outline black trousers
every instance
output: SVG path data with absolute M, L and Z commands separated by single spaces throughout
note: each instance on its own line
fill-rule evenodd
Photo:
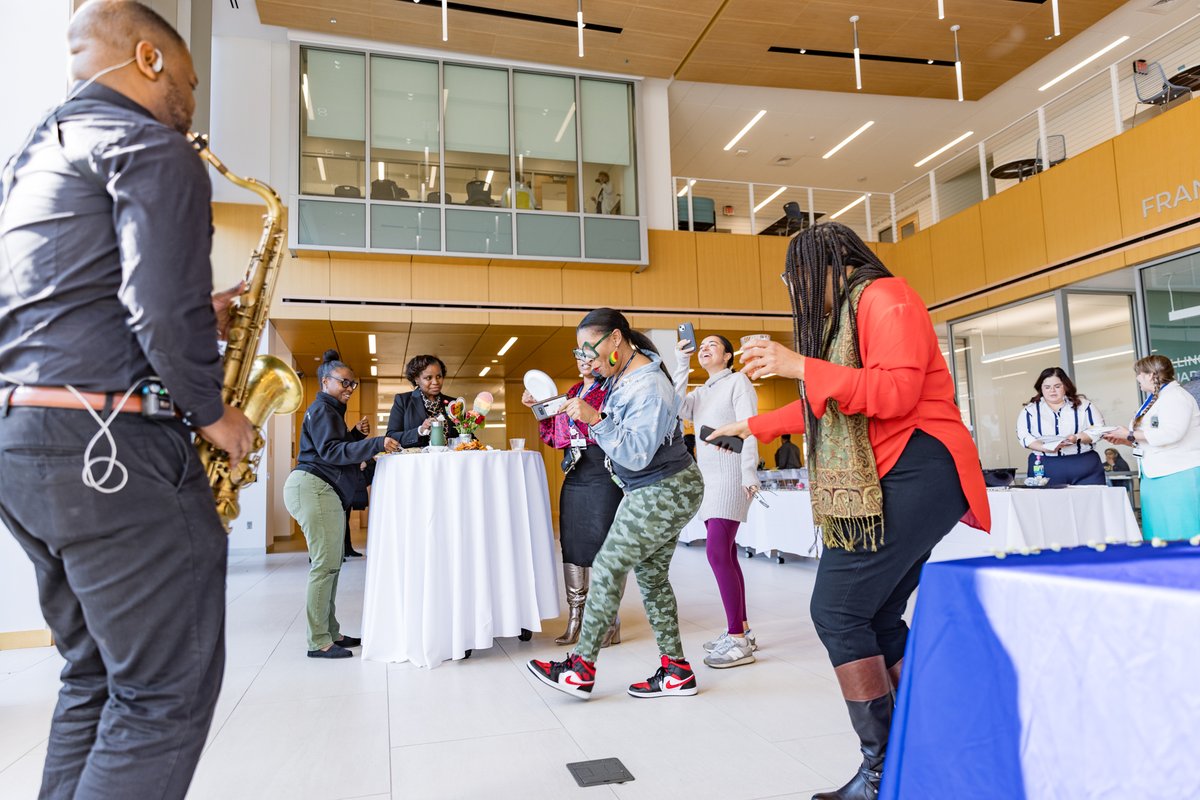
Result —
M 0 411 L 0 516 L 34 563 L 43 613 L 65 662 L 58 704 L 53 714 L 40 798 L 84 800 L 184 798 L 204 744 L 223 677 L 227 541 L 216 514 L 213 498 L 182 424 L 150 421 L 131 414 L 119 414 L 110 428 L 129 479 L 122 491 L 105 495 L 82 485 L 83 451 L 98 425 L 83 411 L 21 407 Z M 93 457 L 109 455 L 103 442 L 93 452 Z
M 917 429 L 896 464 L 882 480 L 884 545 L 874 552 L 860 548 L 856 551 L 828 548 L 822 552 L 810 607 L 812 620 L 834 666 L 882 654 L 889 667 L 902 659 L 909 629 L 902 617 L 909 599 L 918 584 L 920 572 L 934 547 L 969 509 L 953 459 L 946 447 L 934 437 Z

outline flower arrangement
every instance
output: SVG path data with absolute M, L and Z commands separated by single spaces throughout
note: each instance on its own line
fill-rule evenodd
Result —
M 493 404 L 494 400 L 493 395 L 485 391 L 477 395 L 470 410 L 467 409 L 464 398 L 459 398 L 451 402 L 447 407 L 446 412 L 449 419 L 460 434 L 469 434 L 474 435 L 477 430 L 484 427 L 486 416 Z

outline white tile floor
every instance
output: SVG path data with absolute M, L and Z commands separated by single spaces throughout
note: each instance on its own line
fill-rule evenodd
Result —
M 271 800 L 427 799 L 573 797 L 667 800 L 674 798 L 802 798 L 844 782 L 858 765 L 857 747 L 834 678 L 807 614 L 815 564 L 800 559 L 779 566 L 762 558 L 741 561 L 748 583 L 748 602 L 761 649 L 757 664 L 720 671 L 701 666 L 701 644 L 724 628 L 724 617 L 702 546 L 678 548 L 672 569 L 686 651 L 698 668 L 699 696 L 646 702 L 625 696 L 626 684 L 649 676 L 657 666 L 656 647 L 632 583 L 623 607 L 623 643 L 602 652 L 594 698 L 584 703 L 539 685 L 524 667 L 528 658 L 560 657 L 566 650 L 553 644 L 563 621 L 548 621 L 530 643 L 507 638 L 468 659 L 428 670 L 354 660 L 317 661 L 306 658 L 303 603 L 307 563 L 304 553 L 236 558 L 231 562 L 228 585 L 228 666 L 212 730 L 189 797 L 198 800 L 244 797 Z M 35 799 L 61 661 L 53 649 L 0 651 L 0 799 Z M 564 765 L 568 762 L 618 756 L 636 779 L 625 785 L 579 789 Z M 339 615 L 347 632 L 358 632 L 365 562 L 353 559 L 345 565 L 339 587 Z

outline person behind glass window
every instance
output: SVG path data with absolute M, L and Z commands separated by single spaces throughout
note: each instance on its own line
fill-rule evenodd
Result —
M 623 496 L 605 467 L 604 454 L 589 431 L 587 424 L 561 414 L 539 422 L 539 436 L 546 444 L 563 452 L 562 469 L 566 472 L 560 494 L 560 535 L 569 618 L 565 632 L 555 640 L 558 645 L 574 644 L 578 640 L 583 618 L 583 612 L 589 590 L 592 564 L 607 535 Z M 606 395 L 606 381 L 594 371 L 589 358 L 576 361 L 582 379 L 567 391 L 568 398 L 580 398 L 597 410 L 602 406 Z M 620 618 L 618 614 L 601 642 L 601 648 L 620 642 Z M 524 405 L 531 407 L 537 402 L 528 391 L 521 397 Z
M 781 437 L 782 443 L 775 453 L 774 458 L 777 470 L 792 469 L 801 469 L 802 465 L 800 449 L 792 443 L 790 434 L 783 434 Z
M 1195 397 L 1176 382 L 1172 362 L 1164 356 L 1156 354 L 1138 360 L 1134 366 L 1138 388 L 1148 396 L 1128 427 L 1120 427 L 1105 435 L 1105 439 L 1115 444 L 1134 445 L 1134 456 L 1140 455 L 1140 484 L 1143 539 L 1178 540 L 1200 535 L 1200 408 Z
M 1126 472 L 1130 471 L 1128 463 L 1124 460 L 1116 449 L 1108 447 L 1105 451 L 1105 457 L 1104 470 L 1110 472 Z
M 441 417 L 444 421 L 447 441 L 457 436 L 457 431 L 446 416 L 446 408 L 453 399 L 441 393 L 444 384 L 446 369 L 441 359 L 433 355 L 418 355 L 411 359 L 405 367 L 406 378 L 414 387 L 413 392 L 396 394 L 389 416 L 387 431 L 388 436 L 397 440 L 403 448 L 424 447 L 429 445 L 431 427 L 434 419 Z
M 1069 376 L 1059 367 L 1051 367 L 1042 371 L 1034 383 L 1036 393 L 1018 415 L 1016 429 L 1017 438 L 1023 447 L 1032 451 L 1028 457 L 1027 474 L 1032 475 L 1039 452 L 1050 485 L 1105 485 L 1104 470 L 1093 440 L 1085 431 L 1105 424 L 1103 414 L 1083 395 L 1079 394 Z

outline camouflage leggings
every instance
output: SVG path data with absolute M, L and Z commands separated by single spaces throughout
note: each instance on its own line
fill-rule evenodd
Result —
M 697 512 L 703 498 L 704 488 L 699 469 L 694 465 L 666 479 L 628 493 L 622 501 L 602 547 L 594 560 L 581 633 L 575 652 L 590 663 L 597 658 L 601 641 L 619 608 L 620 590 L 630 569 L 634 572 L 641 591 L 645 609 L 661 653 L 679 659 L 684 657 L 679 634 L 676 598 L 669 582 L 669 569 L 680 531 Z

